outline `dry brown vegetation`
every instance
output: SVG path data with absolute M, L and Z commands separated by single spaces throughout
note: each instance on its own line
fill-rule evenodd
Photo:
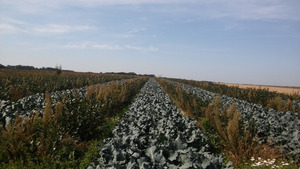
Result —
M 47 91 L 51 92 L 68 89 L 77 88 L 106 82 L 114 80 L 127 79 L 137 77 L 130 75 L 112 74 L 98 73 L 92 73 L 70 72 L 62 72 L 58 74 L 56 71 L 34 70 L 22 70 L 4 69 L 0 69 L 0 99 L 5 100 L 13 100 L 15 101 L 23 97 L 31 95 L 38 93 L 44 93 Z
M 212 128 L 216 130 L 217 136 L 220 140 L 221 144 L 219 148 L 223 152 L 224 152 L 229 159 L 233 161 L 236 166 L 248 161 L 253 157 L 263 157 L 266 159 L 277 159 L 284 156 L 279 151 L 276 147 L 272 147 L 267 144 L 258 144 L 256 141 L 256 130 L 254 124 L 250 124 L 248 128 L 246 128 L 242 121 L 240 113 L 237 109 L 235 104 L 231 105 L 227 111 L 226 107 L 222 108 L 222 103 L 220 98 L 216 97 L 212 102 L 206 109 L 204 117 L 208 119 L 209 127 L 202 123 L 201 129 L 207 132 L 211 132 Z
M 245 89 L 249 88 L 262 89 L 267 89 L 267 90 L 276 92 L 281 93 L 292 95 L 297 94 L 295 95 L 300 95 L 300 87 L 296 87 L 280 86 L 276 86 L 264 85 L 260 85 L 244 84 L 228 83 L 220 83 L 223 84 L 230 86 L 233 86 Z
M 298 94 L 285 94 L 272 91 L 270 91 L 267 89 L 263 88 L 259 89 L 253 88 L 247 88 L 243 89 L 236 86 L 230 86 L 226 85 L 223 83 L 218 83 L 206 81 L 198 81 L 179 79 L 171 79 L 178 82 L 183 83 L 199 88 L 218 94 L 236 98 L 236 99 L 243 100 L 250 102 L 250 103 L 259 104 L 267 108 L 272 108 L 278 111 L 289 111 L 300 114 L 300 107 L 293 103 L 294 100 L 298 100 L 300 99 L 300 95 Z
M 42 115 L 38 111 L 30 117 L 22 117 L 18 116 L 5 128 L 0 127 L 0 168 L 86 168 L 91 162 L 91 157 L 97 155 L 97 149 L 96 144 L 90 147 L 94 142 L 97 143 L 111 135 L 112 130 L 126 108 L 143 85 L 148 78 L 136 78 L 138 79 L 128 80 L 122 84 L 118 82 L 113 82 L 107 86 L 94 86 L 89 88 L 87 92 L 87 97 L 81 98 L 76 91 L 70 99 L 62 99 L 62 102 L 57 102 L 53 108 L 52 101 L 48 91 L 45 95 L 45 108 Z
M 266 159 L 282 158 L 284 155 L 280 153 L 278 149 L 267 144 L 258 144 L 256 140 L 256 134 L 257 134 L 254 121 L 246 127 L 242 122 L 240 113 L 237 109 L 235 104 L 233 104 L 229 107 L 223 107 L 221 100 L 218 96 L 210 104 L 199 99 L 191 94 L 186 93 L 183 89 L 178 86 L 174 86 L 161 79 L 157 79 L 158 81 L 176 105 L 184 114 L 186 116 L 193 118 L 197 121 L 197 125 L 201 130 L 208 137 L 212 152 L 219 153 L 223 152 L 229 160 L 233 161 L 236 168 L 242 167 L 245 163 L 250 162 L 251 157 L 262 157 Z

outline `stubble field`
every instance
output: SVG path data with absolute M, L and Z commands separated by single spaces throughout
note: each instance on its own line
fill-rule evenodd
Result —
M 277 93 L 291 94 L 291 95 L 295 94 L 299 95 L 300 93 L 300 87 L 296 87 L 282 86 L 276 86 L 264 85 L 260 85 L 244 84 L 227 83 L 223 83 L 229 86 L 236 86 L 240 88 L 246 89 L 247 88 L 264 89 L 268 89 L 270 91 L 279 92 Z

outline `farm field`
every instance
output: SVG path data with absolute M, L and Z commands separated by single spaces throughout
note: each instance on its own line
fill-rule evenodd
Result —
M 0 0 L 0 157 L 0 169 L 174 169 L 300 169 L 300 56 L 300 0 L 270 0 L 266 1 L 252 0 L 228 1 L 212 0 L 53 0 Z
M 258 105 L 234 98 L 216 94 L 184 83 L 180 83 L 176 81 L 166 79 L 160 82 L 163 87 L 167 92 L 179 108 L 188 116 L 197 120 L 197 125 L 208 137 L 212 146 L 214 151 L 222 151 L 232 160 L 237 164 L 242 164 L 238 167 L 244 168 L 242 160 L 254 158 L 257 159 L 259 158 L 270 159 L 278 157 L 289 154 L 298 158 L 299 140 L 299 136 L 291 136 L 299 132 L 298 129 L 299 114 L 288 112 L 277 112 L 273 109 L 266 109 L 259 105 Z M 296 150 L 291 150 L 293 146 Z
M 1 72 L 0 81 L 2 83 L 0 103 L 0 168 L 138 168 L 294 168 L 298 168 L 300 147 L 299 142 L 299 96 L 282 95 L 264 90 L 236 90 L 236 88 L 223 88 L 224 86 L 215 86 L 208 82 L 201 82 L 178 79 L 156 78 L 145 76 L 87 73 L 65 72 L 58 74 L 54 72 L 30 71 L 26 72 L 8 70 Z M 265 100 L 256 98 L 263 95 Z M 275 108 L 269 108 L 271 102 Z M 247 95 L 244 100 L 242 94 Z M 35 84 L 37 89 L 33 91 Z M 258 103 L 268 103 L 263 105 Z
M 276 86 L 260 85 L 244 84 L 227 83 L 220 83 L 223 84 L 230 86 L 236 86 L 240 88 L 247 89 L 247 88 L 264 89 L 269 89 L 267 90 L 277 92 L 279 93 L 290 94 L 290 95 L 297 94 L 299 95 L 300 93 L 300 87 L 296 87 L 280 86 Z
M 0 99 L 5 100 L 13 100 L 15 101 L 25 96 L 32 95 L 38 93 L 45 93 L 46 91 L 51 92 L 68 89 L 83 87 L 87 85 L 91 85 L 95 84 L 102 83 L 114 80 L 133 78 L 133 76 L 129 75 L 104 74 L 72 72 L 64 72 L 58 76 L 56 71 L 36 70 L 30 70 L 0 69 Z
M 280 93 L 268 90 L 263 88 L 264 89 L 246 88 L 247 89 L 240 88 L 236 86 L 230 86 L 223 84 L 211 82 L 203 81 L 196 81 L 180 79 L 170 79 L 179 82 L 188 84 L 192 86 L 201 88 L 201 89 L 205 90 L 221 95 L 223 95 L 239 99 L 239 100 L 243 100 L 248 102 L 258 104 L 264 106 L 262 107 L 271 108 L 280 111 L 289 111 L 300 114 L 300 95 L 298 94 L 292 94 L 294 95 Z

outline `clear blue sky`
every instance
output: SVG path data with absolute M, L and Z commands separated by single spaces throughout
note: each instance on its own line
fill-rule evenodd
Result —
M 223 82 L 300 86 L 300 0 L 294 0 L 0 0 L 0 63 L 6 65 L 31 65 L 37 67 L 54 67 L 60 63 L 63 68 L 78 71 L 107 72 L 123 72 L 150 73 L 159 76 L 176 77 L 180 78 Z

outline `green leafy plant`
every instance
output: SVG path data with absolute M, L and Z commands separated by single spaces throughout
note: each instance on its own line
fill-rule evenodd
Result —
M 30 117 L 21 117 L 17 116 L 16 119 L 9 124 L 6 129 L 0 128 L 0 168 L 12 168 L 20 166 L 27 168 L 76 168 L 80 165 L 86 167 L 86 163 L 91 163 L 90 155 L 94 155 L 95 142 L 100 142 L 104 139 L 111 136 L 114 127 L 134 97 L 146 81 L 146 77 L 133 80 L 128 80 L 122 84 L 114 82 L 107 86 L 95 86 L 89 90 L 92 94 L 85 98 L 78 97 L 75 92 L 73 97 L 69 99 L 64 99 L 53 107 L 50 95 L 46 91 L 45 100 L 45 108 L 42 115 L 36 110 L 36 114 Z
M 172 80 L 183 83 L 206 90 L 212 92 L 222 95 L 224 95 L 257 104 L 261 104 L 263 106 L 268 108 L 272 108 L 279 111 L 289 111 L 296 112 L 300 113 L 300 108 L 298 107 L 294 107 L 292 103 L 293 100 L 298 100 L 300 99 L 300 95 L 299 94 L 295 94 L 291 95 L 280 93 L 270 91 L 266 89 L 258 89 L 250 88 L 244 89 L 234 86 L 228 86 L 224 84 L 222 84 L 206 81 L 198 81 L 179 79 L 170 79 Z M 285 102 L 282 100 L 287 100 L 287 103 L 283 103 Z
M 59 76 L 57 76 L 58 71 L 34 70 L 22 70 L 0 69 L 0 99 L 7 100 L 13 100 L 15 101 L 23 97 L 31 95 L 38 93 L 53 92 L 58 90 L 62 90 L 83 87 L 115 80 L 134 78 L 135 76 L 131 75 L 117 74 L 89 73 L 69 72 L 62 72 L 58 67 L 57 70 L 60 70 Z
M 233 161 L 235 166 L 239 167 L 250 161 L 251 157 L 255 157 L 259 156 L 268 159 L 274 158 L 279 159 L 285 157 L 284 154 L 281 154 L 278 149 L 267 144 L 258 144 L 256 141 L 256 134 L 257 134 L 254 121 L 247 126 L 243 124 L 240 113 L 237 109 L 235 104 L 233 104 L 228 108 L 223 106 L 220 97 L 216 97 L 210 104 L 201 100 L 197 100 L 195 96 L 186 92 L 179 87 L 158 78 L 158 81 L 174 102 L 181 110 L 184 114 L 197 120 L 197 125 L 208 138 L 209 139 L 211 151 L 215 153 L 219 153 L 223 152 L 229 160 Z

